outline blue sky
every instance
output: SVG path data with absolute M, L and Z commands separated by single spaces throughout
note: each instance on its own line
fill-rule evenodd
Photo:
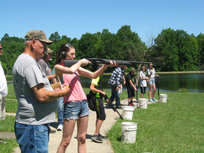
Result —
M 1 15 L 0 38 L 2 38 L 6 32 L 11 36 L 15 36 L 24 38 L 27 32 L 34 29 L 43 30 L 49 39 L 50 34 L 56 31 L 58 32 L 60 36 L 67 35 L 68 37 L 80 39 L 82 35 L 88 32 L 91 33 L 101 32 L 105 29 L 107 29 L 112 33 L 116 33 L 124 25 L 130 25 L 132 31 L 137 32 L 143 42 L 148 43 L 148 38 L 155 37 L 163 30 L 161 29 L 171 28 L 175 30 L 180 29 L 187 31 L 188 35 L 193 33 L 196 37 L 199 33 L 204 33 L 204 8 L 203 10 L 204 0 L 36 0 L 32 1 L 28 0 L 1 0 L 1 4 L 0 13 Z

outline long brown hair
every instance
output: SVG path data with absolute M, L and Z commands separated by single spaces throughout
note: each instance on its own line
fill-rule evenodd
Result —
M 64 51 L 65 53 L 69 52 L 72 47 L 74 50 L 74 46 L 73 45 L 69 43 L 64 43 L 66 44 L 61 45 L 60 49 L 57 53 L 56 58 L 56 64 L 59 64 L 61 61 L 62 60 L 59 56 L 60 53 Z

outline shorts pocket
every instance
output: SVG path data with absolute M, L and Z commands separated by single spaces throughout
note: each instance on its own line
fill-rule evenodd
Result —
M 67 106 L 65 107 L 72 108 L 77 107 L 77 103 L 73 102 L 68 102 Z
M 22 127 L 16 127 L 16 138 L 19 145 L 21 146 L 25 145 L 29 143 L 30 133 L 30 128 Z

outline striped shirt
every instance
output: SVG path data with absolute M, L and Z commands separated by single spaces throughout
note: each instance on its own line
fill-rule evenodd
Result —
M 120 85 L 122 83 L 123 79 L 123 72 L 120 66 L 119 66 L 117 67 L 116 67 L 111 76 L 108 82 L 109 85 L 114 85 L 112 86 L 116 85 Z

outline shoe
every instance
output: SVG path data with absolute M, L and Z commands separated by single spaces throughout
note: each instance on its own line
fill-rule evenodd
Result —
M 62 131 L 63 127 L 64 126 L 60 124 L 59 126 L 58 124 L 57 131 Z
M 115 107 L 118 109 L 124 109 L 120 106 Z
M 153 102 L 153 99 L 148 100 L 151 102 Z
M 107 137 L 102 135 L 99 133 L 99 137 L 102 139 L 107 139 Z
M 0 143 L 5 144 L 9 143 L 5 141 L 3 141 L 5 140 L 0 139 Z
M 156 100 L 154 97 L 152 100 L 156 102 L 157 101 L 159 100 Z
M 51 133 L 56 133 L 56 130 L 52 130 L 49 126 L 50 132 Z
M 102 143 L 104 141 L 100 138 L 99 134 L 97 135 L 93 135 L 92 138 L 93 141 L 98 143 Z
M 133 104 L 131 103 L 129 104 L 127 105 L 129 106 L 133 106 Z

